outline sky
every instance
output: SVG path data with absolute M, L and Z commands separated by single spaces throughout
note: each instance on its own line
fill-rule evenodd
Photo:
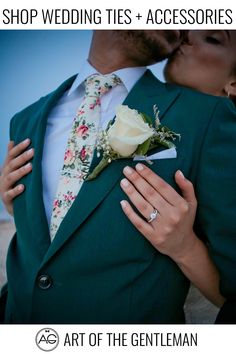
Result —
M 92 35 L 92 31 L 86 30 L 4 30 L 0 30 L 0 93 L 1 97 L 0 134 L 0 166 L 2 166 L 6 153 L 7 145 L 9 138 L 9 123 L 12 116 L 16 113 L 46 94 L 53 90 L 69 77 L 78 72 L 81 63 L 87 58 Z M 153 72 L 162 80 L 162 64 L 152 66 Z M 3 208 L 0 204 L 0 214 Z

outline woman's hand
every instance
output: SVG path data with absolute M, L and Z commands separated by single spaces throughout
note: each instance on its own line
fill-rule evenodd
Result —
M 29 173 L 32 169 L 32 164 L 27 161 L 31 160 L 34 154 L 34 149 L 32 148 L 24 152 L 24 150 L 28 147 L 30 143 L 30 139 L 27 139 L 20 143 L 15 146 L 13 141 L 10 141 L 8 145 L 8 152 L 3 166 L 1 171 L 0 180 L 0 195 L 7 210 L 9 214 L 13 215 L 13 199 L 24 191 L 25 185 L 21 184 L 14 186 L 17 181 L 24 176 Z
M 220 293 L 219 288 L 219 283 L 220 279 L 218 271 L 211 259 L 206 246 L 193 232 L 193 225 L 195 217 L 197 205 L 193 186 L 191 182 L 185 178 L 181 171 L 177 171 L 175 175 L 175 180 L 182 192 L 182 196 L 176 192 L 173 188 L 156 174 L 143 164 L 138 164 L 134 169 L 127 167 L 123 170 L 126 178 L 121 181 L 121 187 L 139 212 L 147 221 L 137 214 L 128 202 L 123 200 L 121 204 L 123 211 L 136 228 L 147 238 L 158 251 L 171 257 L 176 263 L 185 275 L 211 302 L 220 307 L 224 303 L 224 299 Z M 154 209 L 158 211 L 156 218 L 149 222 L 150 216 Z
M 152 244 L 158 251 L 169 256 L 177 263 L 191 251 L 197 238 L 193 231 L 193 225 L 196 212 L 197 204 L 192 183 L 185 178 L 181 171 L 177 171 L 175 175 L 175 179 L 182 192 L 183 197 L 176 192 L 172 187 L 145 165 L 139 163 L 136 165 L 135 170 L 128 166 L 123 170 L 126 178 L 121 181 L 121 186 L 123 190 L 127 195 L 132 203 L 143 217 L 148 220 L 151 214 L 156 209 L 158 213 L 156 218 L 151 222 L 146 221 L 134 211 L 130 204 L 126 201 L 121 201 L 121 205 L 124 212 L 129 219 L 133 224 Z

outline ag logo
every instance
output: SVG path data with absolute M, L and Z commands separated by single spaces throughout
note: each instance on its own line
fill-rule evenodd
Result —
M 59 337 L 58 333 L 54 330 L 50 328 L 42 328 L 37 334 L 35 339 L 37 347 L 40 349 L 44 351 L 51 351 L 55 349 L 58 346 L 59 342 Z

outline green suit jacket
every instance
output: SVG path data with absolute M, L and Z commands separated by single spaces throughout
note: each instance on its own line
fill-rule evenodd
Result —
M 5 323 L 184 323 L 183 306 L 189 286 L 189 282 L 174 262 L 168 257 L 160 253 L 133 227 L 120 208 L 120 201 L 126 197 L 119 186 L 124 166 L 136 164 L 131 160 L 126 159 L 113 162 L 97 179 L 84 183 L 77 198 L 62 223 L 51 245 L 42 196 L 42 180 L 41 165 L 44 137 L 48 113 L 61 96 L 72 84 L 74 76 L 64 83 L 55 91 L 17 114 L 11 121 L 11 139 L 18 143 L 29 136 L 35 149 L 32 173 L 22 179 L 26 187 L 25 192 L 14 200 L 14 212 L 17 231 L 10 245 L 7 260 L 8 283 L 3 291 L 7 297 L 5 316 Z M 188 89 L 161 83 L 148 70 L 128 95 L 124 103 L 153 117 L 153 105 L 158 104 L 162 124 L 181 134 L 181 142 L 176 142 L 178 155 L 176 159 L 157 160 L 151 168 L 175 188 L 174 173 L 179 168 L 194 184 L 198 201 L 198 211 L 196 221 L 196 231 L 207 243 L 212 256 L 220 271 L 222 294 L 229 297 L 236 293 L 236 235 L 234 222 L 236 215 L 236 166 L 235 162 L 236 150 L 236 115 L 232 104 L 227 100 L 201 94 Z M 92 162 L 91 169 L 98 163 L 96 155 Z

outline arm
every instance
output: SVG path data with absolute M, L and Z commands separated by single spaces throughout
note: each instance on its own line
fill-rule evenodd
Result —
M 124 173 L 127 179 L 121 182 L 121 187 L 135 206 L 144 217 L 148 219 L 154 208 L 158 210 L 158 217 L 151 223 L 144 221 L 132 208 L 130 204 L 126 201 L 121 202 L 122 208 L 126 215 L 134 225 L 152 244 L 158 251 L 171 257 L 177 264 L 189 280 L 211 301 L 217 306 L 221 306 L 224 300 L 219 291 L 219 276 L 217 270 L 209 256 L 207 248 L 201 240 L 197 237 L 193 231 L 193 225 L 195 217 L 197 204 L 192 185 L 179 170 L 175 176 L 176 182 L 182 190 L 183 198 L 167 183 L 147 167 L 142 164 L 138 164 L 135 171 L 129 167 L 124 169 Z
M 13 199 L 24 191 L 24 185 L 22 184 L 15 186 L 16 182 L 25 175 L 29 173 L 32 169 L 32 164 L 27 162 L 32 159 L 35 150 L 31 149 L 23 152 L 30 144 L 30 140 L 26 138 L 26 140 L 22 142 L 15 146 L 12 140 L 8 145 L 8 151 L 7 156 L 3 165 L 0 177 L 0 195 L 7 211 L 13 216 L 13 208 L 12 203 Z

